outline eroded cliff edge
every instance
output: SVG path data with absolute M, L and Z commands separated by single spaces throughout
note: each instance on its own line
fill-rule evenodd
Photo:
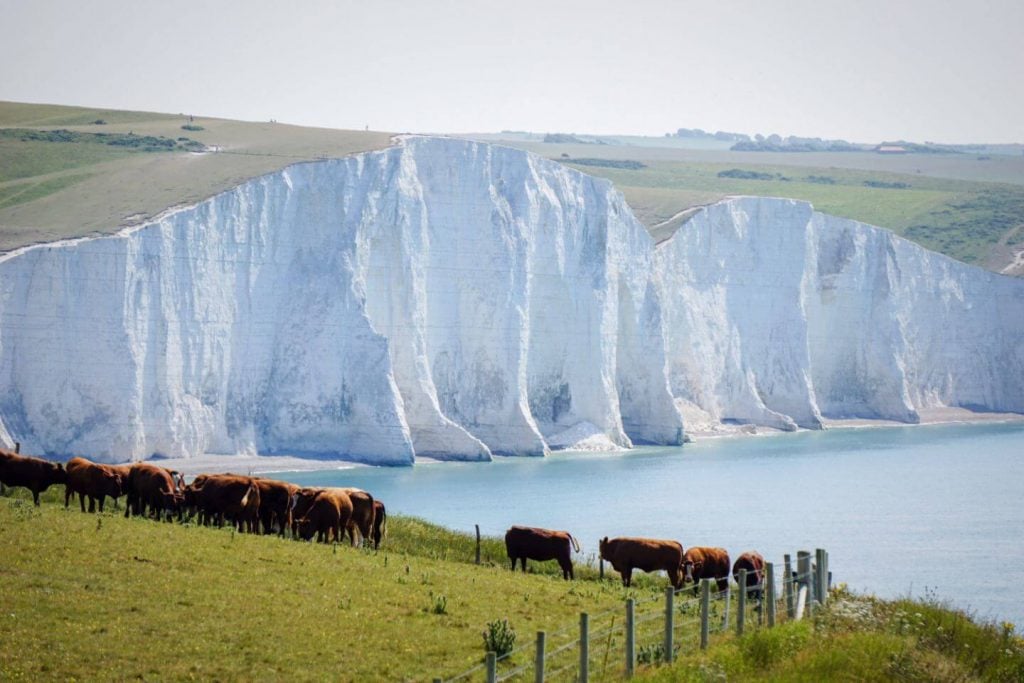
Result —
M 682 443 L 686 419 L 703 424 L 734 420 L 786 429 L 819 426 L 822 416 L 879 417 L 914 422 L 921 407 L 943 405 L 1024 412 L 1024 281 L 1003 277 L 933 254 L 877 228 L 816 213 L 804 202 L 739 197 L 701 210 L 658 248 L 611 185 L 522 151 L 445 138 L 408 138 L 395 148 L 332 161 L 295 165 L 116 236 L 26 248 L 0 260 L 0 441 L 22 441 L 24 450 L 118 461 L 160 455 L 183 457 L 207 452 L 326 454 L 379 464 L 410 464 L 418 456 L 485 460 L 493 454 L 539 455 L 554 447 L 583 443 L 593 448 Z

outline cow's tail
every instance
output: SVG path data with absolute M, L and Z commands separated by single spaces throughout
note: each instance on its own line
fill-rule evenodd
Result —
M 573 547 L 575 553 L 579 553 L 581 551 L 581 547 L 576 538 L 569 533 L 569 538 Z
M 241 506 L 243 509 L 248 507 L 249 498 L 252 493 L 256 487 L 255 484 L 250 483 L 241 501 Z

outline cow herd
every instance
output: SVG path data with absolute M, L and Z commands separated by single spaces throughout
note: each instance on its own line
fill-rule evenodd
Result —
M 699 581 L 706 578 L 716 581 L 719 591 L 727 589 L 730 573 L 730 558 L 726 549 L 714 547 L 692 547 L 685 551 L 678 541 L 630 537 L 611 538 L 605 537 L 599 543 L 600 557 L 621 574 L 623 586 L 630 587 L 634 568 L 646 572 L 665 571 L 672 586 L 678 590 L 692 581 L 695 594 Z M 569 532 L 518 526 L 513 526 L 505 534 L 506 549 L 514 572 L 518 561 L 526 572 L 526 559 L 541 561 L 557 560 L 566 579 L 573 578 L 571 551 L 579 552 L 579 544 Z M 741 570 L 746 570 L 748 591 L 754 599 L 760 599 L 764 574 L 764 561 L 762 556 L 753 550 L 741 554 L 731 568 L 732 577 L 739 583 Z
M 106 466 L 76 456 L 62 465 L 0 449 L 0 485 L 27 487 L 32 493 L 35 504 L 39 506 L 39 494 L 53 484 L 65 485 L 65 508 L 77 493 L 82 512 L 86 512 L 85 499 L 89 498 L 89 512 L 103 510 L 105 499 L 126 496 L 125 516 L 146 516 L 156 519 L 197 519 L 199 524 L 223 526 L 227 522 L 240 532 L 286 535 L 325 543 L 342 542 L 347 534 L 350 544 L 370 543 L 377 549 L 386 531 L 386 512 L 383 503 L 365 491 L 355 488 L 302 487 L 272 479 L 231 474 L 201 474 L 187 485 L 182 474 L 148 463 Z M 744 552 L 730 568 L 730 555 L 720 547 L 692 547 L 686 550 L 676 541 L 634 537 L 604 538 L 599 542 L 600 557 L 620 573 L 624 587 L 630 587 L 634 568 L 646 572 L 665 571 L 674 589 L 705 579 L 716 580 L 720 592 L 727 587 L 730 573 L 738 583 L 740 570 L 746 570 L 748 590 L 759 598 L 764 574 L 764 560 L 758 552 Z M 519 562 L 525 573 L 527 559 L 558 562 L 565 579 L 574 578 L 571 554 L 581 548 L 569 532 L 513 525 L 504 537 L 513 572 Z
M 367 492 L 356 488 L 301 487 L 272 479 L 231 474 L 200 474 L 188 485 L 180 473 L 148 463 L 124 465 L 106 465 L 75 457 L 62 465 L 0 449 L 0 484 L 25 487 L 32 491 L 34 503 L 39 506 L 39 494 L 53 484 L 65 485 L 65 508 L 77 493 L 82 512 L 86 512 L 85 499 L 89 500 L 89 512 L 103 511 L 105 499 L 126 498 L 124 515 L 183 521 L 195 518 L 201 524 L 222 526 L 227 522 L 240 532 L 286 535 L 322 542 L 342 542 L 347 533 L 350 544 L 370 543 L 377 549 L 386 533 L 386 511 L 383 503 Z

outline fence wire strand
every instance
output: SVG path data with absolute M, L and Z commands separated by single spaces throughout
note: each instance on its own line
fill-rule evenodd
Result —
M 611 617 L 610 623 L 602 628 L 591 628 L 588 634 L 590 648 L 587 664 L 599 679 L 611 672 L 620 671 L 621 659 L 625 652 L 626 619 L 618 620 L 624 613 L 624 606 L 620 605 L 589 616 L 592 627 L 600 620 Z M 663 642 L 665 609 L 648 609 L 653 604 L 664 605 L 665 595 L 634 596 L 634 645 L 638 647 L 659 645 Z M 691 651 L 696 647 L 695 641 L 699 634 L 702 597 L 692 597 L 673 603 L 673 646 Z M 731 584 L 725 591 L 711 591 L 709 609 L 709 632 L 713 634 L 726 633 L 734 628 L 739 611 L 738 588 L 732 589 Z M 783 570 L 776 581 L 782 588 L 774 597 L 778 621 L 790 620 L 785 594 L 787 587 L 791 588 L 795 603 L 797 587 L 815 580 L 814 573 L 800 575 L 794 570 L 788 577 Z M 580 639 L 575 637 L 545 652 L 545 677 L 553 679 L 580 666 L 576 660 L 558 668 L 547 672 L 546 664 L 580 646 Z M 766 596 L 759 600 L 747 599 L 744 614 L 755 613 L 746 624 L 756 629 L 766 626 L 765 609 L 767 602 Z M 496 677 L 500 681 L 507 681 L 524 674 L 535 666 L 535 660 L 531 660 Z M 458 683 L 486 670 L 486 665 L 481 663 L 453 677 L 445 679 L 446 683 Z M 569 624 L 547 635 L 549 643 L 578 632 L 579 624 Z M 514 655 L 534 650 L 535 643 L 524 643 L 498 658 L 498 662 L 507 660 Z M 688 591 L 700 590 L 700 583 L 674 589 L 673 598 L 679 597 Z M 764 579 L 755 586 L 748 585 L 748 590 L 759 589 L 765 595 L 765 583 Z M 693 638 L 683 637 L 676 639 L 676 633 L 690 630 Z M 785 567 L 785 562 L 774 562 L 774 567 Z

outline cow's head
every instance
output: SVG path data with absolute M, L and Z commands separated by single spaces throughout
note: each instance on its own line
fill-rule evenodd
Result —
M 311 520 L 306 517 L 294 521 L 293 526 L 297 531 L 299 537 L 304 540 L 311 540 L 315 532 L 315 530 Z
M 684 573 L 684 582 L 691 582 L 695 581 L 694 574 L 695 570 L 699 574 L 703 566 L 703 561 L 684 558 L 682 565 Z
M 113 472 L 107 480 L 107 494 L 115 499 L 123 495 L 127 492 L 127 475 L 122 472 Z
M 600 540 L 599 545 L 599 552 L 602 559 L 608 560 L 609 550 L 609 537 L 605 537 Z

